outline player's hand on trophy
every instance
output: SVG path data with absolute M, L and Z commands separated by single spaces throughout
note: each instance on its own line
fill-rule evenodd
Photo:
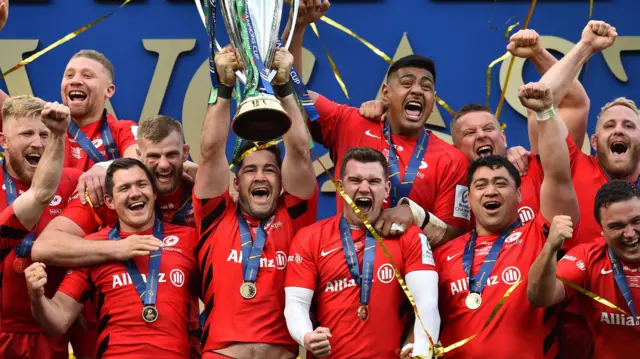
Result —
M 368 119 L 375 119 L 381 117 L 387 110 L 385 104 L 380 100 L 374 100 L 368 101 L 363 103 L 360 107 L 360 115 Z
M 39 299 L 45 295 L 45 290 L 44 288 L 47 282 L 46 264 L 38 262 L 33 262 L 30 266 L 26 268 L 24 274 L 27 286 L 27 289 L 30 296 L 31 300 L 35 300 Z
M 0 0 L 0 31 L 2 30 L 6 23 L 8 18 L 9 6 L 9 0 Z
M 296 22 L 296 27 L 301 28 L 307 25 L 315 22 L 325 15 L 325 14 L 330 7 L 330 0 L 300 0 L 298 15 Z M 291 6 L 291 13 L 293 10 L 293 6 Z
M 521 146 L 517 146 L 508 149 L 506 153 L 507 154 L 507 158 L 518 170 L 520 175 L 523 176 L 527 175 L 528 171 L 530 152 Z
M 70 123 L 70 111 L 68 107 L 63 104 L 59 104 L 58 102 L 50 102 L 45 104 L 43 109 L 41 113 L 41 117 L 43 122 L 51 132 L 57 135 L 65 135 L 68 127 Z
M 405 232 L 407 228 L 413 224 L 414 218 L 410 206 L 406 205 L 397 205 L 397 206 L 383 210 L 374 224 L 374 227 L 381 237 L 395 237 L 400 236 Z
M 535 30 L 529 29 L 524 29 L 518 31 L 510 37 L 509 42 L 506 49 L 514 56 L 522 58 L 530 58 L 542 51 L 539 34 Z
M 322 358 L 327 356 L 331 354 L 331 346 L 329 340 L 332 336 L 329 329 L 325 327 L 318 327 L 312 332 L 306 333 L 304 336 L 304 347 L 313 354 L 316 358 Z
M 119 261 L 125 261 L 134 257 L 141 256 L 148 256 L 150 253 L 163 247 L 163 243 L 161 239 L 156 238 L 152 235 L 143 235 L 133 234 L 124 239 L 115 242 L 116 247 L 114 253 L 115 258 Z
M 229 87 L 233 87 L 235 83 L 236 77 L 235 72 L 241 68 L 240 57 L 236 49 L 235 49 L 229 45 L 221 49 L 221 51 L 216 54 L 214 59 L 219 80 L 223 84 Z
M 527 108 L 535 112 L 540 112 L 549 109 L 553 104 L 553 95 L 551 89 L 544 83 L 537 82 L 539 83 L 530 83 L 521 86 L 518 90 L 518 96 L 522 105 Z
M 276 74 L 272 82 L 276 85 L 284 85 L 289 82 L 291 70 L 293 65 L 293 55 L 287 50 L 283 48 L 276 48 L 272 65 L 272 70 L 276 70 Z
M 563 244 L 565 240 L 571 239 L 573 235 L 573 224 L 570 216 L 562 215 L 554 216 L 551 222 L 551 225 L 547 239 L 547 245 L 551 246 L 551 249 L 556 252 L 561 249 Z
M 618 35 L 616 31 L 616 28 L 602 21 L 589 21 L 589 22 L 582 32 L 581 42 L 591 47 L 595 52 L 603 50 L 611 46 L 615 41 Z

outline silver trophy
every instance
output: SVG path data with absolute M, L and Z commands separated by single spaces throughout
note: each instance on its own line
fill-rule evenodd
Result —
M 245 84 L 244 99 L 238 106 L 236 113 L 232 122 L 232 130 L 238 136 L 249 141 L 265 141 L 280 137 L 288 131 L 291 126 L 291 120 L 289 116 L 273 93 L 270 83 L 275 75 L 275 71 L 271 71 L 276 47 L 279 39 L 279 31 L 283 9 L 283 0 L 220 0 L 222 15 L 232 46 L 236 48 L 240 54 L 244 67 L 238 77 Z M 292 0 L 292 6 L 294 7 L 291 34 L 295 25 L 300 0 Z M 290 44 L 291 35 L 286 43 L 285 48 Z

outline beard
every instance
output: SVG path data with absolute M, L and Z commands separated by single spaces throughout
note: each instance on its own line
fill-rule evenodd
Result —
M 16 174 L 17 179 L 27 184 L 31 184 L 35 170 L 32 170 L 26 166 L 24 156 L 20 153 L 13 153 L 9 150 L 6 156 L 11 167 Z
M 626 164 L 616 165 L 609 162 L 609 154 L 604 151 L 609 151 L 608 147 L 604 147 L 598 146 L 598 148 L 607 148 L 603 151 L 600 150 L 596 151 L 596 158 L 599 165 L 613 178 L 621 179 L 633 174 L 636 170 L 640 161 L 640 147 L 632 146 L 627 149 L 629 158 Z

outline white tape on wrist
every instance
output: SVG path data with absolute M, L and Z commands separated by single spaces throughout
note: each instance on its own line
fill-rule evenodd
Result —
M 537 121 L 546 121 L 554 117 L 555 117 L 555 109 L 553 105 L 551 107 L 547 109 L 540 112 L 536 112 L 536 117 Z
M 413 224 L 419 227 L 421 227 L 426 217 L 426 213 L 423 208 L 413 201 L 406 197 L 404 197 L 399 200 L 398 204 L 403 205 L 408 205 L 412 211 L 414 222 L 413 220 Z
M 114 160 L 108 160 L 110 161 L 106 161 L 100 162 L 94 165 L 97 165 L 102 167 L 106 169 L 110 166 L 113 161 Z
M 407 350 L 409 349 L 413 349 L 414 348 L 414 344 L 413 343 L 410 343 L 406 344 L 403 348 L 402 346 L 401 353 L 403 353 Z

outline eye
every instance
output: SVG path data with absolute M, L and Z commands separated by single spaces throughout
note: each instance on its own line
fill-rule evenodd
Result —
M 401 84 L 402 86 L 406 88 L 410 88 L 412 86 L 412 82 L 408 81 L 403 81 Z
M 475 188 L 480 190 L 485 188 L 486 186 L 486 184 L 484 183 L 476 183 L 474 186 Z

